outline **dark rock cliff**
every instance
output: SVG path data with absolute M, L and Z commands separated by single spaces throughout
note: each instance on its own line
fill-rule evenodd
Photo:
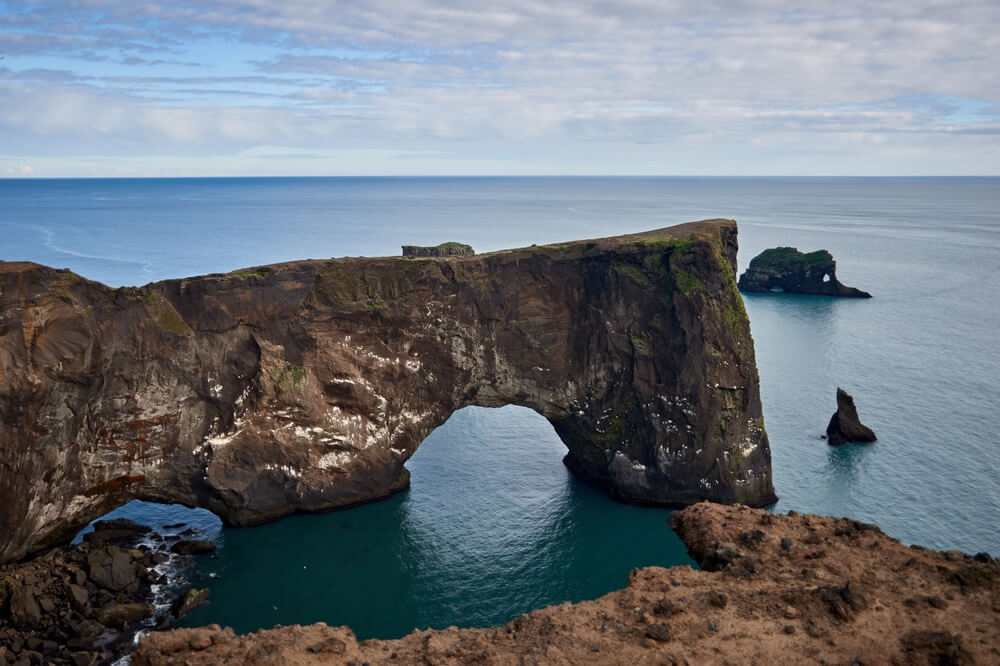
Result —
M 681 505 L 704 499 L 760 505 L 774 502 L 768 441 L 763 425 L 752 339 L 734 276 L 738 232 L 734 221 L 714 220 L 627 236 L 503 251 L 470 257 L 344 259 L 296 262 L 114 290 L 69 272 L 32 264 L 0 262 L 0 561 L 15 559 L 66 539 L 92 519 L 134 498 L 206 507 L 233 525 L 253 525 L 297 511 L 321 511 L 377 499 L 408 486 L 404 463 L 428 434 L 462 406 L 520 404 L 545 415 L 569 449 L 565 462 L 573 472 L 626 501 Z
M 738 285 L 740 290 L 746 292 L 764 292 L 781 291 L 793 293 L 852 297 L 871 298 L 871 294 L 858 289 L 846 286 L 839 282 L 836 276 L 836 263 L 829 251 L 821 250 L 809 253 L 803 253 L 792 247 L 778 247 L 766 250 L 751 260 L 748 269 L 740 276 Z

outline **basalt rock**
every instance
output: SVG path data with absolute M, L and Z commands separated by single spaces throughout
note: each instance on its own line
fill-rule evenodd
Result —
M 574 473 L 625 501 L 682 506 L 702 499 L 763 505 L 775 501 L 752 339 L 734 276 L 738 231 L 733 221 L 714 220 L 632 235 L 460 257 L 417 259 L 398 257 L 303 261 L 116 289 L 58 270 L 29 263 L 0 263 L 0 560 L 12 560 L 69 538 L 87 522 L 134 498 L 208 508 L 232 526 L 262 523 L 296 511 L 323 511 L 381 498 L 408 486 L 405 463 L 425 437 L 462 406 L 522 405 L 545 416 L 569 450 L 565 462 Z
M 740 290 L 746 292 L 787 292 L 791 293 L 870 298 L 871 294 L 858 289 L 846 286 L 840 283 L 836 276 L 836 263 L 829 251 L 821 250 L 809 253 L 803 253 L 792 247 L 778 247 L 766 250 L 751 260 L 748 269 L 740 276 L 738 285 Z
M 153 531 L 151 527 L 137 524 L 133 521 L 124 518 L 106 521 L 98 521 L 94 523 L 94 531 L 86 534 L 83 540 L 96 546 L 109 545 L 121 546 L 134 544 Z
M 177 598 L 171 605 L 170 611 L 175 617 L 179 619 L 183 617 L 192 610 L 205 603 L 208 599 L 210 595 L 210 590 L 206 588 L 201 589 L 189 588 Z
M 95 659 L 111 664 L 131 650 L 135 633 L 142 629 L 144 620 L 154 614 L 154 593 L 151 584 L 153 561 L 152 552 L 109 545 L 97 546 L 87 541 L 53 549 L 37 557 L 22 562 L 0 565 L 0 665 L 14 660 L 3 656 L 13 654 L 32 663 L 77 663 L 73 653 L 86 653 L 84 663 L 91 663 Z M 137 539 L 143 537 L 148 529 L 134 524 L 119 523 L 118 527 L 131 529 Z M 26 651 L 39 651 L 44 658 L 27 656 Z M 94 571 L 94 575 L 88 576 L 86 571 Z
M 831 418 L 826 430 L 828 445 L 839 445 L 854 442 L 871 442 L 877 439 L 875 433 L 868 427 L 861 423 L 852 396 L 838 386 L 837 393 L 837 402 L 838 408 Z
M 181 540 L 171 546 L 170 550 L 175 553 L 185 555 L 197 555 L 210 553 L 216 551 L 216 543 L 209 540 Z

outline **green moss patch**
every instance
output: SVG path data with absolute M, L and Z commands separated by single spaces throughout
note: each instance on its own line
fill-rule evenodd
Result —
M 643 270 L 636 266 L 630 264 L 620 263 L 616 263 L 611 266 L 612 268 L 621 274 L 626 276 L 644 287 L 650 286 L 651 282 Z
M 754 258 L 750 264 L 750 268 L 765 269 L 784 271 L 813 267 L 833 266 L 833 256 L 826 250 L 819 250 L 805 254 L 792 247 L 777 247 L 765 250 Z
M 688 295 L 695 290 L 704 287 L 704 283 L 694 274 L 680 268 L 675 268 L 673 272 L 678 287 L 684 295 Z
M 268 276 L 272 271 L 268 268 L 261 268 L 252 272 L 245 272 L 231 273 L 230 276 L 240 279 L 247 279 L 262 278 Z
M 694 242 L 692 239 L 684 239 L 665 238 L 661 239 L 641 239 L 636 242 L 641 246 L 657 248 L 663 250 L 670 250 L 674 252 L 686 253 L 692 249 Z
M 299 389 L 304 388 L 307 378 L 307 374 L 304 367 L 285 362 L 271 367 L 268 371 L 268 375 L 276 389 L 280 392 L 295 389 Z

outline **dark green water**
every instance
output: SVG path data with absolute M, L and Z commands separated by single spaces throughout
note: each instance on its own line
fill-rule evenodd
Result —
M 300 515 L 253 529 L 221 529 L 217 558 L 200 559 L 189 583 L 212 588 L 212 603 L 187 615 L 182 624 L 192 626 L 215 622 L 246 632 L 274 624 L 310 623 L 349 624 L 359 637 L 400 637 L 418 627 L 487 626 L 505 622 L 527 610 L 551 604 L 592 598 L 624 586 L 631 567 L 690 563 L 682 543 L 667 525 L 669 510 L 622 505 L 573 478 L 560 462 L 565 449 L 543 417 L 521 407 L 461 410 L 427 439 L 407 465 L 412 474 L 412 488 L 385 501 L 322 515 Z

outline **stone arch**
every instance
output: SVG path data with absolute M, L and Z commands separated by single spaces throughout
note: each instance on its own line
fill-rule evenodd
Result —
M 233 525 L 253 525 L 297 511 L 324 511 L 384 497 L 409 483 L 404 463 L 429 433 L 462 406 L 515 404 L 531 408 L 547 418 L 569 450 L 565 463 L 575 474 L 625 501 L 677 506 L 704 499 L 760 505 L 774 502 L 768 443 L 762 419 L 752 339 L 735 281 L 736 223 L 722 220 L 688 224 L 641 234 L 461 257 L 350 259 L 300 262 L 114 290 L 67 273 L 33 265 L 1 271 L 3 294 L 20 293 L 19 306 L 5 301 L 3 315 L 19 325 L 7 327 L 1 370 L 3 429 L 0 503 L 1 559 L 15 558 L 69 536 L 85 523 L 132 498 L 205 507 Z

